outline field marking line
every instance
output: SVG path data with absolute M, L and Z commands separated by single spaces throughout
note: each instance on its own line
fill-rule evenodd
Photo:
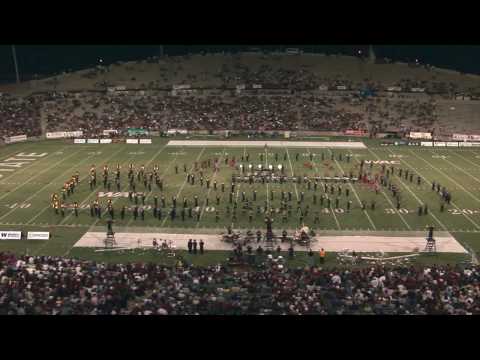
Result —
M 0 162 L 2 162 L 13 155 L 18 153 L 21 152 L 25 152 L 27 148 L 32 147 L 35 145 L 29 144 L 29 145 L 24 147 L 26 148 L 22 150 L 17 149 L 17 150 L 5 155 L 1 155 L 0 158 Z
M 453 183 L 457 185 L 457 186 L 468 194 L 473 198 L 479 202 L 480 202 L 480 199 L 467 190 L 460 184 L 445 173 L 436 167 L 431 164 L 425 159 L 424 158 L 417 155 L 412 152 L 412 154 L 421 160 L 428 164 L 428 166 L 432 169 L 433 169 L 442 175 Z
M 407 227 L 410 230 L 412 230 L 411 226 L 408 223 L 403 216 L 396 208 L 393 203 L 390 199 L 385 192 L 381 186 L 380 188 L 381 192 L 391 206 L 394 212 L 396 212 L 399 216 L 403 222 Z M 371 152 L 379 161 L 380 159 L 380 157 L 375 153 L 369 149 L 367 147 L 367 150 Z M 355 157 L 354 157 L 356 162 L 359 163 L 361 162 Z
M 235 197 L 235 201 L 238 202 L 239 192 L 240 194 L 240 188 L 243 182 L 244 181 L 240 182 L 238 188 L 237 187 L 237 192 Z M 246 158 L 246 148 L 244 145 L 243 150 L 244 161 Z M 232 220 L 231 225 L 232 230 L 234 227 L 234 223 Z
M 269 197 L 269 185 L 267 180 L 266 182 L 266 195 L 267 207 L 267 211 L 270 210 Z M 264 149 L 265 153 L 265 168 L 268 168 L 268 154 L 267 147 L 266 145 Z
M 476 167 L 480 168 L 480 164 L 476 163 L 461 155 L 457 152 L 454 152 L 454 154 L 461 158 L 470 163 Z M 475 152 L 473 151 L 469 151 L 472 152 L 474 154 L 478 156 L 479 155 Z M 475 169 L 470 169 L 473 170 Z
M 28 184 L 34 179 L 47 172 L 61 163 L 73 156 L 76 155 L 82 151 L 80 150 L 76 152 L 75 152 L 69 156 L 55 163 L 42 171 L 38 172 L 37 174 L 30 178 L 22 184 L 16 187 L 10 191 L 5 193 L 4 195 L 0 197 L 0 200 L 8 196 L 8 195 L 12 195 L 19 189 Z
M 398 179 L 402 185 L 403 186 L 410 192 L 417 201 L 422 207 L 424 204 L 424 202 L 412 191 L 408 185 L 402 181 L 401 177 L 398 177 Z M 429 215 L 431 215 L 434 219 L 444 230 L 444 231 L 448 231 L 447 227 L 431 212 L 433 211 L 428 211 Z M 408 163 L 404 162 L 408 165 L 406 166 L 409 166 Z M 415 170 L 413 167 L 412 170 Z
M 175 197 L 176 198 L 178 199 L 185 186 L 187 183 L 187 177 L 185 177 L 185 179 L 182 185 L 177 193 Z M 199 154 L 195 160 L 194 162 L 197 162 L 201 157 L 206 148 L 207 147 L 203 147 Z M 166 215 L 162 222 L 160 226 L 160 228 L 164 227 L 165 222 L 166 222 L 169 217 L 169 214 L 166 214 Z M 192 165 L 189 172 L 190 172 L 193 170 L 194 166 L 194 164 L 192 164 Z
M 449 163 L 453 166 L 461 171 L 470 177 L 475 181 L 478 183 L 480 183 L 480 180 L 479 180 L 475 177 L 463 169 L 464 168 L 459 167 L 452 162 L 445 158 L 441 160 L 443 160 Z M 473 197 L 477 199 L 477 201 L 480 201 L 480 199 L 477 198 L 471 194 L 472 196 Z M 429 151 L 433 154 L 436 154 L 432 151 Z M 468 192 L 464 187 L 463 189 Z M 430 166 L 434 167 L 433 165 Z M 438 169 L 437 171 L 439 171 Z
M 102 162 L 107 162 L 123 150 L 125 149 L 124 147 L 120 147 L 120 149 L 116 151 L 110 156 L 106 159 L 102 159 Z M 94 194 L 96 194 L 96 192 L 90 192 L 83 201 L 82 201 L 79 205 L 80 210 L 81 208 L 90 197 L 91 196 Z M 66 216 L 59 224 L 60 225 L 62 225 L 73 216 L 73 212 L 72 212 Z M 87 175 L 84 177 L 82 178 L 85 178 L 89 176 L 88 172 Z M 128 161 L 129 160 L 125 161 L 128 162 Z M 123 165 L 125 162 L 122 164 Z
M 177 160 L 178 154 L 174 156 L 174 157 L 169 163 L 163 172 L 162 172 L 161 176 L 162 182 L 165 175 L 173 162 Z M 130 218 L 126 225 L 124 226 L 129 227 L 134 220 L 133 218 Z M 149 192 L 145 198 L 145 200 L 149 200 L 148 199 L 152 193 L 153 192 Z M 156 154 L 148 163 L 147 161 L 147 166 L 150 164 L 157 155 Z M 95 224 L 98 223 L 98 219 Z M 112 204 L 114 203 L 113 201 Z
M 366 216 L 374 230 L 378 230 L 377 229 L 374 223 L 368 213 L 366 209 L 364 209 L 363 212 Z M 351 183 L 352 182 L 348 182 L 348 183 L 354 194 L 360 206 L 362 205 L 361 201 L 355 189 Z M 345 172 L 337 160 L 334 157 L 334 161 L 337 166 L 343 174 L 347 174 Z M 333 156 L 333 153 L 329 147 L 328 150 Z
M 332 206 L 329 207 L 330 211 L 336 223 L 338 230 L 342 230 L 341 227 L 341 226 L 336 216 L 334 211 L 333 210 Z M 313 165 L 317 172 L 320 177 L 320 173 L 319 171 L 316 163 L 314 159 L 313 161 L 313 156 L 312 159 Z M 322 182 L 321 180 L 320 182 L 323 187 L 324 183 L 323 180 Z M 310 154 L 311 152 L 309 148 L 308 147 L 307 150 Z M 327 196 L 328 198 L 328 193 Z
M 285 147 L 285 148 L 287 155 L 291 170 L 291 174 L 293 178 L 294 174 L 292 163 L 289 154 L 288 147 Z M 297 186 L 295 181 L 294 183 L 294 187 L 297 199 L 297 202 L 299 199 Z
M 153 161 L 166 147 L 166 145 L 162 147 L 146 162 L 145 169 L 150 165 Z M 129 157 L 129 159 L 122 163 L 122 166 L 126 164 L 134 159 L 136 155 L 134 155 Z M 172 160 L 165 170 L 163 174 L 164 175 L 172 162 L 176 159 L 178 155 L 175 155 L 174 159 Z M 91 226 L 92 227 L 96 226 L 100 220 L 98 217 Z M 119 197 L 112 200 L 112 207 L 119 199 L 120 201 L 120 197 Z M 122 186 L 122 190 L 123 190 L 127 189 L 128 185 L 124 186 Z M 133 219 L 130 219 L 127 225 L 130 224 Z
M 79 206 L 79 207 L 83 205 L 90 197 L 91 196 L 98 193 L 94 191 L 89 194 L 82 202 Z M 88 229 L 85 231 L 87 232 L 91 230 L 97 224 L 100 219 L 97 218 L 92 225 L 88 225 Z M 134 159 L 136 155 L 132 155 L 125 161 L 120 164 L 123 166 Z M 74 242 L 63 255 L 63 256 L 67 256 L 71 250 L 75 246 L 76 242 Z M 158 156 L 158 154 L 166 148 L 166 144 L 158 151 L 154 157 Z M 62 220 L 61 225 L 65 221 L 70 217 L 74 215 L 73 214 L 72 212 L 69 216 Z M 118 151 L 117 151 L 108 158 L 108 160 L 118 153 Z M 112 201 L 112 206 L 116 201 L 120 198 L 117 198 Z M 126 186 L 122 186 L 122 190 L 124 190 L 128 185 Z M 126 148 L 122 147 L 121 146 L 120 150 L 124 150 Z M 140 151 L 146 147 L 142 147 L 143 148 L 138 150 Z M 104 163 L 107 160 L 103 160 Z
M 86 161 L 91 159 L 94 155 L 90 155 L 90 156 L 75 164 L 62 173 L 55 177 L 62 177 L 67 173 L 71 172 L 73 167 L 74 168 L 80 164 L 84 163 Z M 41 192 L 42 192 L 48 187 L 52 185 L 56 186 L 54 183 L 50 182 L 36 192 L 28 198 L 22 201 L 24 202 L 28 201 L 35 197 Z M 26 223 L 27 224 L 28 224 L 40 216 L 47 209 L 51 207 L 47 205 L 44 209 L 39 212 Z M 3 218 L 16 210 L 16 207 L 9 212 L 0 217 L 0 221 Z
M 26 223 L 27 224 L 29 224 L 50 208 L 51 208 L 51 205 L 47 205 L 46 207 L 39 212 Z M 74 167 L 77 166 L 82 163 L 90 159 L 96 155 L 90 155 L 90 156 L 86 158 L 79 163 L 78 163 L 72 167 Z M 88 176 L 88 174 L 84 176 L 80 178 L 79 179 L 79 183 L 86 179 Z M 60 183 L 51 182 L 50 184 L 60 185 Z M 66 171 L 63 173 L 67 173 L 67 171 Z M 70 169 L 68 171 L 70 171 L 71 167 Z
M 432 185 L 432 183 L 416 169 L 409 164 L 406 160 L 403 160 L 403 158 L 399 158 L 399 160 L 404 162 L 408 167 L 416 172 L 427 184 Z M 480 226 L 475 222 L 468 216 L 462 212 L 461 212 L 463 216 L 469 220 L 477 229 L 480 229 Z M 460 209 L 452 200 L 451 202 L 452 206 L 456 208 L 456 209 L 460 211 Z M 386 150 L 395 155 L 399 154 L 395 154 L 392 150 L 388 149 Z M 428 162 L 422 158 L 419 159 L 421 159 L 428 164 Z M 431 214 L 431 211 L 428 212 Z
M 211 192 L 213 187 L 213 184 L 212 184 L 207 192 L 206 198 L 203 202 L 202 208 L 200 212 L 200 216 L 199 221 L 196 222 L 195 228 L 198 228 L 203 215 L 206 208 L 206 200 Z M 220 158 L 219 159 L 219 163 L 220 165 L 222 160 L 225 155 L 225 146 L 222 150 L 222 154 Z M 220 171 L 220 167 L 219 166 L 219 171 L 214 173 L 214 174 L 211 180 L 217 179 L 216 178 Z
M 18 174 L 23 172 L 31 168 L 31 166 L 37 164 L 42 160 L 44 160 L 48 158 L 56 152 L 52 152 L 44 157 L 36 159 L 38 161 L 32 162 L 25 167 L 13 172 L 7 176 L 2 178 L 1 182 L 0 180 L 0 185 L 5 185 L 4 181 L 14 176 L 18 176 Z M 32 178 L 31 178 L 26 182 L 22 185 L 22 186 L 27 183 L 29 183 Z M 68 146 L 66 146 L 57 151 L 63 150 Z M 15 188 L 13 191 L 18 188 Z

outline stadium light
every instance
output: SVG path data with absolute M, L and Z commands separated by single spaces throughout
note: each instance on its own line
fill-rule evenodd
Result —
M 15 45 L 12 45 L 12 54 L 14 62 L 15 71 L 16 75 L 16 82 L 19 83 L 20 83 L 20 79 L 18 67 L 17 58 L 16 52 Z

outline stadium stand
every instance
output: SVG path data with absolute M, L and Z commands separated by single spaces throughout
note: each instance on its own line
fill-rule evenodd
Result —
M 208 54 L 200 55 L 153 58 L 143 61 L 113 64 L 109 66 L 63 74 L 52 78 L 33 80 L 7 89 L 13 95 L 3 94 L 0 111 L 1 137 L 25 134 L 36 137 L 46 131 L 82 130 L 94 135 L 105 129 L 123 129 L 129 127 L 140 127 L 153 130 L 165 130 L 172 127 L 196 130 L 214 130 L 218 129 L 303 130 L 385 129 L 451 132 L 459 128 L 463 131 L 476 131 L 476 101 L 469 97 L 469 102 L 454 100 L 457 93 L 474 94 L 480 91 L 478 77 L 424 66 L 384 62 L 376 63 L 355 57 L 306 54 L 294 56 L 282 54 Z M 393 93 L 385 90 L 396 85 L 404 89 L 419 88 L 425 89 L 423 93 Z M 172 93 L 172 86 L 189 85 L 191 90 Z M 106 91 L 114 86 L 121 86 L 123 91 Z M 246 90 L 235 93 L 238 85 L 245 86 Z M 19 119 L 26 127 L 18 128 Z M 261 85 L 262 89 L 251 89 L 255 85 Z M 362 95 L 367 89 L 370 95 Z
M 385 314 L 451 314 L 457 315 L 480 314 L 480 293 L 479 289 L 480 273 L 478 267 L 461 268 L 457 266 L 407 267 L 380 267 L 346 270 L 311 267 L 290 269 L 276 262 L 267 260 L 259 269 L 247 271 L 236 271 L 224 266 L 196 267 L 183 264 L 174 268 L 151 264 L 108 264 L 46 256 L 17 256 L 7 253 L 0 253 L 0 314 L 51 314 L 131 315 L 220 314 Z

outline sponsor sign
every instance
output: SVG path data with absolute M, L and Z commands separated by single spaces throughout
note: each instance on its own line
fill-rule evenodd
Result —
M 46 134 L 46 138 L 49 139 L 67 138 L 72 137 L 79 137 L 83 135 L 83 131 L 68 131 L 64 132 L 47 132 Z
M 391 87 L 387 87 L 387 91 L 392 92 L 401 92 L 402 90 L 402 88 L 398 86 L 389 86 Z
M 177 134 L 175 133 L 184 134 L 188 134 L 188 131 L 183 129 L 169 129 L 168 131 L 167 129 L 167 134 Z
M 138 144 L 138 139 L 126 139 L 126 143 L 129 144 Z
M 65 136 L 65 132 L 47 132 L 46 134 L 46 138 L 49 139 L 53 139 L 64 138 Z
M 444 142 L 435 142 L 434 145 L 436 147 L 445 147 L 446 145 L 446 143 Z
M 103 130 L 103 135 L 106 136 L 110 135 L 111 134 L 117 134 L 118 132 L 118 130 L 110 129 L 112 130 Z
M 358 130 L 348 129 L 343 133 L 346 135 L 353 136 L 357 136 L 361 137 L 366 135 L 366 132 L 362 130 Z
M 411 92 L 423 92 L 421 93 L 425 92 L 425 88 L 421 88 L 415 87 L 416 88 L 411 88 Z
M 459 145 L 459 143 L 457 142 L 447 142 L 446 145 L 448 147 L 458 147 Z
M 112 143 L 112 139 L 100 139 L 100 144 L 108 144 Z
M 7 138 L 6 142 L 9 143 L 13 143 L 25 141 L 27 140 L 27 136 L 25 135 L 17 135 L 19 136 L 14 136 Z
M 141 144 L 152 144 L 152 140 L 150 139 L 140 139 L 139 142 Z
M 433 147 L 433 142 L 421 142 L 421 144 L 420 142 L 421 146 Z
M 50 234 L 49 232 L 28 232 L 27 237 L 28 240 L 49 240 Z
M 21 231 L 0 231 L 0 240 L 20 240 L 21 238 Z
M 86 139 L 74 139 L 74 144 L 84 144 L 86 143 Z
M 69 138 L 70 137 L 79 137 L 83 136 L 83 131 L 69 131 L 65 132 L 65 137 Z
M 97 144 L 99 143 L 99 139 L 88 139 L 87 142 L 89 144 Z
M 175 90 L 184 90 L 192 88 L 190 87 L 192 86 L 188 84 L 184 84 L 182 85 L 173 85 L 172 89 Z
M 453 134 L 452 136 L 452 140 L 465 141 L 480 141 L 480 135 L 466 134 Z
M 413 139 L 432 139 L 432 134 L 428 132 L 410 132 L 409 137 Z
M 335 87 L 337 88 L 335 89 L 340 90 L 347 90 L 347 87 L 344 85 L 340 85 Z
M 148 131 L 144 129 L 138 128 L 129 128 L 128 131 L 128 136 L 146 135 L 148 135 Z

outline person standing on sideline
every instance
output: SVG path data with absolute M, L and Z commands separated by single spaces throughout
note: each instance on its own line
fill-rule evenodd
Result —
M 199 245 L 200 254 L 203 254 L 204 252 L 204 244 L 203 240 L 200 240 Z
M 188 243 L 187 247 L 188 245 L 188 253 L 192 253 L 192 245 L 193 247 L 192 239 L 189 239 Z
M 197 243 L 196 238 L 193 242 L 193 254 L 195 254 L 196 256 L 197 252 Z
M 324 264 L 326 253 L 324 249 L 322 247 L 319 254 L 320 258 L 320 264 Z

